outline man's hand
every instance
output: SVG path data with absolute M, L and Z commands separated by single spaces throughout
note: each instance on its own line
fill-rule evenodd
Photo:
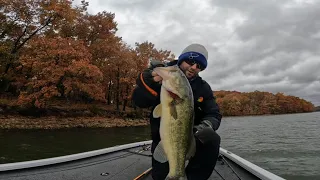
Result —
M 213 136 L 214 136 L 215 132 L 210 122 L 211 121 L 205 120 L 198 124 L 200 125 L 194 126 L 194 135 L 198 140 L 204 144 L 205 144 L 211 141 Z
M 206 127 L 212 128 L 212 125 L 210 121 L 206 120 L 203 121 L 198 125 L 194 127 L 194 132 L 197 133 L 197 132 L 203 130 L 201 129 L 208 128 Z
M 159 67 L 163 67 L 166 65 L 159 61 L 152 61 L 150 64 L 150 66 L 142 72 L 136 80 L 136 84 L 140 87 L 143 87 L 154 96 L 158 96 L 157 95 L 156 91 L 160 90 L 162 78 L 155 72 L 153 70 L 154 68 Z
M 158 83 L 161 84 L 162 78 L 162 77 L 157 74 L 157 73 L 153 71 L 154 68 L 159 67 L 163 67 L 165 66 L 164 63 L 158 60 L 152 60 L 150 63 L 150 65 L 149 69 L 151 70 L 151 74 L 153 78 L 153 81 Z
M 154 82 L 158 82 L 160 85 L 162 83 L 162 79 L 164 79 L 155 72 L 153 70 L 152 73 L 151 73 L 153 77 Z

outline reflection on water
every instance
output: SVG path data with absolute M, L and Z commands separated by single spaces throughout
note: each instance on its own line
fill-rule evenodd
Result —
M 124 128 L 93 129 L 80 129 L 46 130 L 0 130 L 0 163 L 5 163 L 30 160 L 40 159 L 72 154 L 104 148 L 133 142 L 149 140 L 150 139 L 149 128 L 143 127 L 128 127 Z

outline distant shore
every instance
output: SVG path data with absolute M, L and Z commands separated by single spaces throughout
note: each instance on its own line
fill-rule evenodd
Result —
M 145 126 L 149 124 L 149 122 L 147 119 L 125 119 L 117 118 L 95 117 L 58 117 L 54 116 L 35 118 L 22 116 L 10 115 L 0 115 L 0 129 L 52 129 L 75 128 L 99 128 L 122 127 Z
M 104 103 L 95 102 L 91 103 L 82 103 L 68 102 L 63 100 L 49 101 L 48 107 L 41 109 L 33 107 L 29 108 L 14 106 L 16 99 L 0 99 L 0 129 L 52 129 L 75 128 L 100 128 L 121 127 L 144 126 L 149 125 L 149 119 L 150 109 L 135 109 L 131 107 L 127 107 L 124 109 L 121 105 L 118 111 L 116 110 L 114 105 L 107 105 Z M 278 114 L 257 114 L 235 115 L 238 116 L 255 116 L 289 114 L 291 113 L 280 113 Z M 223 115 L 223 118 L 230 117 L 236 117 L 232 116 Z
M 53 116 L 37 117 L 33 117 L 14 115 L 0 115 L 0 129 L 55 129 L 78 128 L 101 128 L 124 127 L 128 127 L 145 126 L 149 125 L 149 118 L 141 119 L 124 119 L 117 117 L 105 117 L 101 116 L 89 117 L 65 117 Z M 259 116 L 282 115 L 284 114 L 266 114 L 264 115 L 259 115 Z M 222 118 L 231 117 L 231 116 L 225 116 Z M 251 116 L 258 116 L 256 115 L 248 115 Z M 242 117 L 240 116 L 233 116 L 234 117 Z

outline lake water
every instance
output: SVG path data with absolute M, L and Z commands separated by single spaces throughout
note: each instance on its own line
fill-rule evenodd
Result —
M 314 112 L 316 113 L 294 114 L 285 115 L 265 116 L 245 117 L 225 118 L 221 127 L 218 131 L 222 138 L 222 147 L 270 171 L 287 179 L 298 180 L 309 180 L 320 179 L 320 122 L 320 112 Z
M 226 149 L 284 178 L 292 180 L 309 180 L 320 179 L 320 112 L 310 113 L 281 115 L 263 116 L 229 117 L 224 118 L 218 132 L 222 139 L 221 146 Z M 71 154 L 104 148 L 116 145 L 146 140 L 150 140 L 150 132 L 149 127 L 132 127 L 128 128 L 90 129 L 41 130 L 0 130 L 0 163 L 5 163 L 39 159 Z

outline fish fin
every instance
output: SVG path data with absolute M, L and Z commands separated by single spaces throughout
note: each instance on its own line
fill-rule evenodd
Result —
M 186 175 L 183 177 L 170 177 L 168 176 L 164 179 L 167 180 L 187 180 L 187 176 Z
M 188 165 L 190 160 L 186 160 L 185 163 L 185 169 Z
M 194 136 L 191 137 L 193 138 L 191 138 L 188 152 L 186 156 L 187 161 L 188 160 L 195 155 L 196 151 L 196 144 Z
M 161 111 L 162 107 L 161 109 L 161 104 L 158 104 L 153 111 L 153 116 L 154 118 L 158 118 L 161 117 Z
M 154 153 L 153 154 L 154 159 L 158 161 L 159 162 L 163 163 L 168 161 L 167 158 L 167 157 L 164 151 L 162 144 L 161 140 L 155 149 Z
M 176 106 L 172 105 L 170 105 L 170 113 L 173 118 L 173 119 L 177 119 L 177 111 Z

